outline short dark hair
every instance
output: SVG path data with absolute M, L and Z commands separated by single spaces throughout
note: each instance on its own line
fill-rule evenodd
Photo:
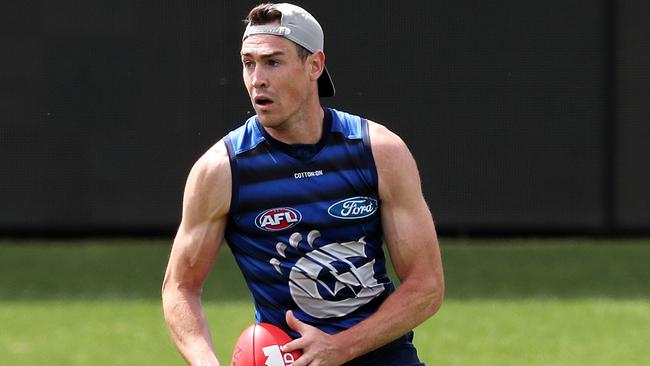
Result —
M 251 25 L 263 25 L 281 21 L 282 14 L 280 11 L 274 8 L 272 3 L 262 3 L 253 8 L 249 13 L 244 22 Z M 301 60 L 304 63 L 309 55 L 313 54 L 302 46 L 292 41 L 296 48 L 298 56 Z

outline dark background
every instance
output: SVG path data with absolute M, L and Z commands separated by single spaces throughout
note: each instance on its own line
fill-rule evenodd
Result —
M 426 197 L 442 234 L 650 234 L 650 52 L 649 1 L 573 0 L 525 1 L 516 0 L 422 1 L 296 1 L 318 18 L 325 31 L 327 63 L 337 88 L 337 97 L 322 100 L 324 105 L 359 114 L 387 125 L 405 139 L 418 162 Z M 172 234 L 179 223 L 183 186 L 191 165 L 206 149 L 249 116 L 252 110 L 241 79 L 239 52 L 244 17 L 256 1 L 233 1 L 35 0 L 0 4 L 0 81 L 0 234 Z

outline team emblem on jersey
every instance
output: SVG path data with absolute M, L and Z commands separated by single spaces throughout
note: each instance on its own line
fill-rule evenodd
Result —
M 316 248 L 316 240 L 320 238 L 320 231 L 314 230 L 308 233 L 306 244 L 301 233 L 295 232 L 289 238 L 289 244 L 280 242 L 276 244 L 276 251 L 284 260 L 274 258 L 269 261 L 278 273 L 285 276 L 288 268 L 288 281 L 291 296 L 300 309 L 313 317 L 320 318 L 340 317 L 351 313 L 380 295 L 385 289 L 384 285 L 377 281 L 374 270 L 375 259 L 369 261 L 365 251 L 366 243 L 364 237 L 354 241 L 340 243 L 336 242 L 326 244 Z M 295 264 L 291 263 L 297 257 Z
M 335 203 L 328 208 L 328 212 L 330 216 L 341 219 L 358 219 L 370 216 L 376 212 L 378 208 L 377 200 L 369 197 L 363 197 L 359 196 L 345 199 Z
M 267 231 L 279 231 L 288 229 L 296 225 L 301 221 L 302 217 L 301 213 L 298 210 L 288 207 L 282 208 L 275 208 L 267 210 L 261 213 L 256 217 L 255 222 L 256 226 L 261 229 Z

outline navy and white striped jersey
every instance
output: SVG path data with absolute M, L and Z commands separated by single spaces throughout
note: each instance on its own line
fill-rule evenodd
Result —
M 232 173 L 232 201 L 225 236 L 252 294 L 256 311 L 256 321 L 276 324 L 295 336 L 286 325 L 285 312 L 290 309 L 300 319 L 329 333 L 335 333 L 348 328 L 369 316 L 394 289 L 385 269 L 377 173 L 370 146 L 367 121 L 360 117 L 331 109 L 325 109 L 323 136 L 317 145 L 288 145 L 274 139 L 266 133 L 256 117 L 249 118 L 243 126 L 229 133 L 224 140 L 228 151 Z

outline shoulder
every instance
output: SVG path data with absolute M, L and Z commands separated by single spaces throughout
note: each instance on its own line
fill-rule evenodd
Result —
M 396 134 L 383 125 L 372 121 L 368 121 L 368 130 L 372 152 L 378 167 L 397 162 L 405 158 L 412 158 L 406 143 Z
M 264 134 L 257 124 L 255 115 L 247 120 L 239 127 L 229 133 L 225 139 L 220 142 L 229 144 L 228 148 L 232 149 L 232 153 L 236 155 L 245 152 L 254 148 L 260 143 L 265 140 Z
M 229 156 L 225 145 L 225 141 L 222 139 L 215 144 L 204 153 L 194 164 L 191 174 L 202 175 L 205 179 L 216 180 L 223 179 L 225 175 L 229 176 L 230 172 Z
M 398 192 L 412 191 L 414 187 L 419 187 L 419 175 L 415 161 L 405 142 L 395 133 L 391 131 L 385 126 L 375 122 L 368 121 L 368 127 L 370 142 L 372 153 L 378 173 L 380 198 L 385 199 L 402 194 Z
M 192 203 L 202 205 L 207 205 L 206 209 L 215 214 L 225 214 L 229 210 L 231 191 L 231 174 L 229 158 L 224 140 L 222 139 L 205 152 L 195 163 L 190 171 L 185 190 L 186 203 Z

